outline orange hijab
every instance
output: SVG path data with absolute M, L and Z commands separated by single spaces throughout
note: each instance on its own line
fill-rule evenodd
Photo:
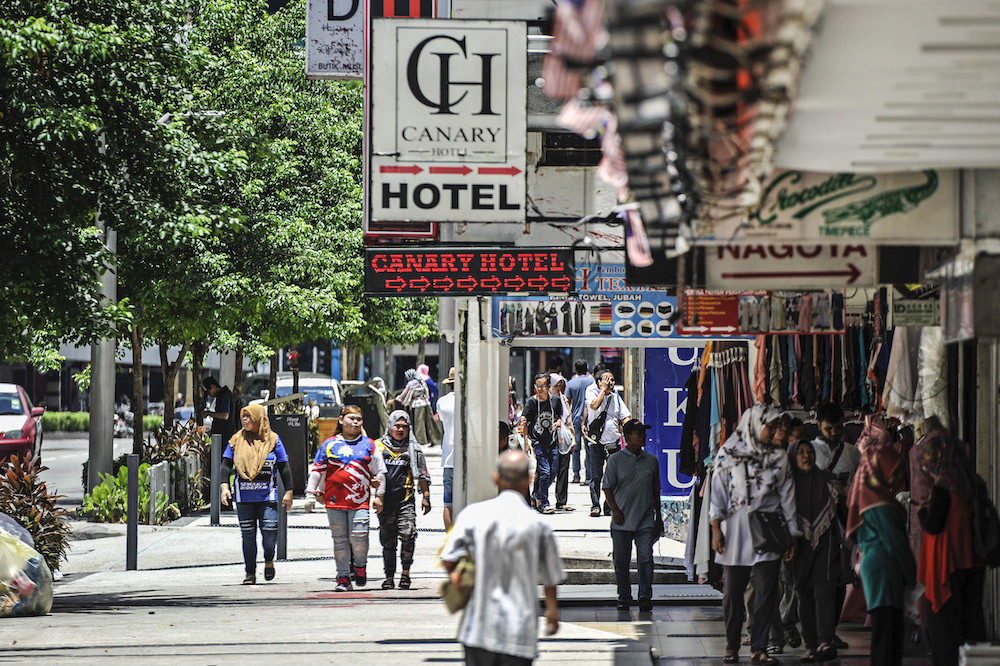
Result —
M 257 431 L 253 432 L 242 429 L 235 433 L 228 443 L 232 446 L 234 465 L 240 477 L 246 480 L 252 480 L 259 474 L 269 454 L 275 449 L 278 439 L 277 435 L 270 429 L 268 416 L 265 408 L 257 404 L 245 406 L 240 413 L 241 419 L 246 414 L 259 425 Z

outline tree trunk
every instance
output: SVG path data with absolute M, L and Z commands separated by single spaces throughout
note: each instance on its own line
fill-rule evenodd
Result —
M 422 339 L 418 343 L 417 356 L 416 365 L 418 366 L 425 363 L 426 349 L 426 341 Z
M 190 346 L 189 342 L 184 343 L 175 361 L 169 363 L 168 354 L 168 346 L 162 339 L 159 343 L 159 349 L 164 388 L 164 408 L 163 423 L 168 427 L 172 426 L 175 416 L 176 381 L 180 367 L 184 360 Z
M 236 346 L 235 353 L 235 365 L 236 369 L 234 383 L 232 389 L 234 404 L 242 404 L 242 395 L 243 373 L 242 368 L 244 360 L 243 352 L 244 348 L 242 342 Z
M 276 396 L 276 388 L 278 367 L 281 350 L 276 348 L 271 358 L 269 377 L 269 399 L 274 399 Z
M 292 372 L 292 377 L 293 381 L 292 390 L 293 394 L 299 392 L 299 354 L 298 349 L 294 348 L 289 351 L 289 366 Z
M 143 393 L 143 367 L 142 362 L 143 340 L 143 331 L 140 327 L 133 325 L 130 330 L 131 338 L 133 363 L 132 372 L 132 386 L 133 436 L 133 453 L 142 456 L 143 452 L 143 416 L 145 412 L 145 407 Z
M 208 350 L 208 346 L 204 341 L 198 340 L 193 342 L 191 346 L 192 354 L 193 398 L 193 404 L 196 415 L 196 419 L 199 425 L 204 424 L 206 402 L 203 389 L 202 382 L 204 370 L 204 360 Z

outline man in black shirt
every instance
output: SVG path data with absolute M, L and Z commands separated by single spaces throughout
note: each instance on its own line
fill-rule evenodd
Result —
M 549 488 L 554 481 L 558 468 L 558 449 L 555 432 L 563 416 L 561 400 L 555 399 L 550 400 L 549 389 L 549 376 L 545 373 L 539 373 L 534 376 L 534 389 L 535 395 L 527 400 L 522 417 L 525 426 L 524 433 L 530 447 L 534 448 L 537 464 L 537 485 L 534 495 L 535 508 L 542 513 L 551 514 L 556 511 L 549 503 Z
M 234 406 L 232 392 L 228 387 L 220 385 L 216 378 L 209 376 L 202 381 L 206 392 L 206 400 L 213 397 L 215 401 L 214 410 L 210 412 L 207 408 L 203 415 L 212 417 L 211 435 L 221 435 L 223 440 L 223 446 L 227 445 L 229 440 L 239 428 L 239 418 L 238 409 Z

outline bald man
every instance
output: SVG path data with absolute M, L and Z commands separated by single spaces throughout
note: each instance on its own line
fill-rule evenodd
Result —
M 559 625 L 557 586 L 565 577 L 552 530 L 527 504 L 524 497 L 530 487 L 529 458 L 522 450 L 507 450 L 499 456 L 493 479 L 499 490 L 498 497 L 468 506 L 458 515 L 441 556 L 442 563 L 457 585 L 461 579 L 454 565 L 464 556 L 470 556 L 475 564 L 475 586 L 459 625 L 458 638 L 465 648 L 466 664 L 472 666 L 528 665 L 537 657 L 538 580 L 542 582 L 545 594 L 547 634 L 555 634 Z M 515 580 L 506 580 L 512 574 Z

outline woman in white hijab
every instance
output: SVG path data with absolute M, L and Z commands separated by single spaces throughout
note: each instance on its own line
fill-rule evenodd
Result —
M 751 664 L 778 664 L 777 660 L 767 654 L 768 622 L 778 601 L 778 583 L 781 558 L 790 559 L 794 554 L 794 544 L 787 553 L 756 552 L 753 546 L 749 516 L 752 511 L 780 512 L 784 517 L 791 537 L 799 536 L 796 518 L 794 483 L 786 449 L 772 444 L 781 413 L 769 406 L 758 403 L 745 412 L 736 431 L 723 445 L 716 456 L 711 488 L 709 516 L 712 524 L 712 547 L 716 554 L 716 562 L 723 566 L 723 607 L 727 641 L 724 663 L 737 663 L 744 616 L 744 594 L 750 581 L 755 588 L 752 617 L 758 619 L 751 628 Z

